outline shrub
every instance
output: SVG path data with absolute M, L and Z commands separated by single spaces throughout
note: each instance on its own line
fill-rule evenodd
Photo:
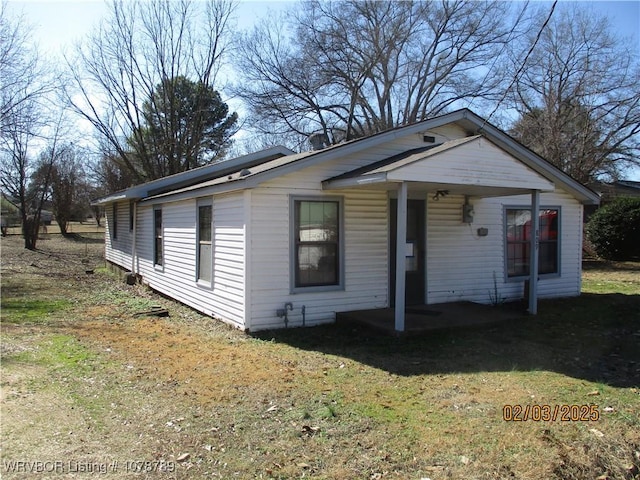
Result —
M 612 260 L 625 260 L 640 257 L 640 198 L 620 197 L 596 211 L 591 218 L 586 227 L 587 237 L 600 257 Z

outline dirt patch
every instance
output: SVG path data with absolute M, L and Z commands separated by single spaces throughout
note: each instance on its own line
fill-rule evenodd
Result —
M 69 332 L 94 344 L 101 349 L 109 349 L 119 361 L 125 362 L 134 368 L 138 377 L 151 377 L 171 385 L 177 395 L 188 396 L 191 400 L 203 405 L 209 405 L 214 402 L 233 402 L 244 389 L 264 390 L 276 395 L 285 394 L 297 386 L 293 385 L 294 372 L 282 358 L 271 358 L 259 345 L 246 342 L 226 344 L 218 342 L 214 344 L 205 334 L 174 324 L 170 320 L 132 317 L 115 322 L 93 321 L 84 323 L 78 328 L 70 327 Z

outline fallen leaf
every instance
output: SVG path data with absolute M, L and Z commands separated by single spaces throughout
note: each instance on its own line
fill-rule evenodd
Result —
M 595 396 L 600 395 L 600 392 L 596 390 L 592 391 L 586 394 L 589 396 Z
M 595 435 L 601 438 L 605 436 L 604 433 L 594 428 L 589 429 L 589 431 Z
M 609 406 L 608 406 L 603 409 L 603 412 L 605 412 L 609 413 L 614 411 L 614 408 Z
M 190 457 L 190 453 L 184 453 L 180 455 L 176 458 L 176 461 L 181 462 L 188 460 Z

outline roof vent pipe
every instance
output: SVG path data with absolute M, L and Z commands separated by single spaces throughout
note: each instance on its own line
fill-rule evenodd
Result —
M 329 140 L 327 134 L 319 132 L 312 134 L 307 138 L 313 150 L 321 150 L 329 146 Z

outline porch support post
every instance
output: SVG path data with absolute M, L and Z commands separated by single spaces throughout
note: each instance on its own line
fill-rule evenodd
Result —
M 539 217 L 540 195 L 539 190 L 531 190 L 531 217 L 529 241 L 530 241 L 529 278 L 529 302 L 528 313 L 532 315 L 537 315 L 538 278 L 539 268 L 538 270 L 539 248 Z
M 396 264 L 395 275 L 396 273 L 395 286 L 395 328 L 396 332 L 404 332 L 405 328 L 405 311 L 406 251 L 407 209 L 408 186 L 406 182 L 401 182 L 398 187 L 397 214 L 396 245 L 396 256 L 395 260 Z

